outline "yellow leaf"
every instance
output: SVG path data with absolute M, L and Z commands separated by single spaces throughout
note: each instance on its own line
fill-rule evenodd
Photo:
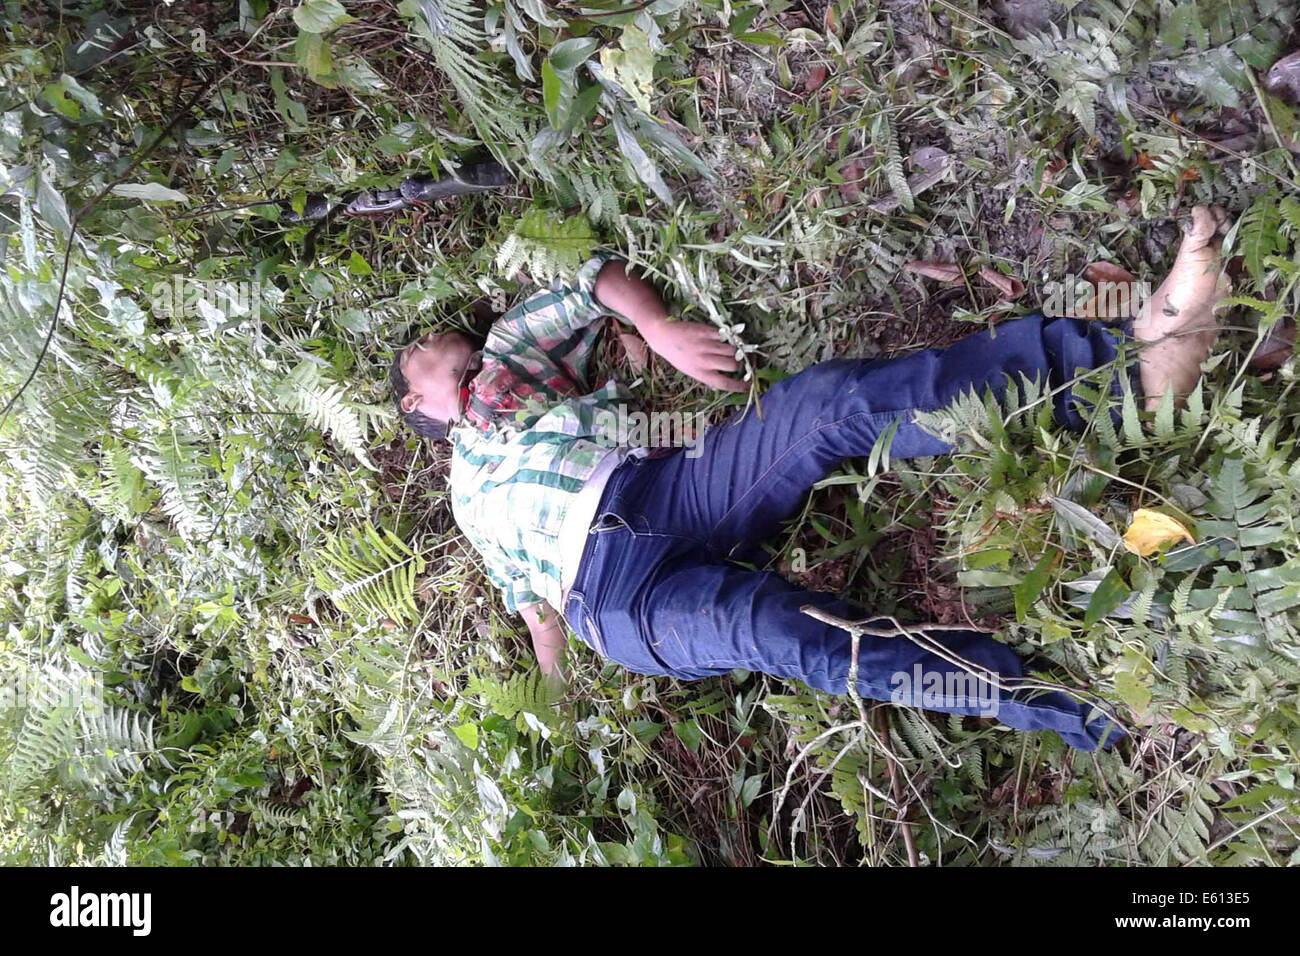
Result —
M 1123 543 L 1129 551 L 1142 556 L 1148 556 L 1157 552 L 1166 545 L 1174 541 L 1184 540 L 1190 544 L 1195 544 L 1195 539 L 1185 526 L 1177 520 L 1163 513 L 1148 509 L 1139 509 L 1134 512 L 1132 520 L 1123 538 Z
M 654 89 L 654 72 L 656 57 L 650 48 L 648 35 L 635 26 L 629 25 L 623 28 L 621 40 L 622 50 L 617 50 L 607 47 L 601 51 L 601 69 L 629 95 L 644 112 L 651 113 L 651 99 Z

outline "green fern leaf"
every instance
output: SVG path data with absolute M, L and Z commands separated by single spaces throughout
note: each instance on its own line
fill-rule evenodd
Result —
M 373 471 L 378 470 L 369 459 L 365 439 L 365 429 L 360 411 L 346 400 L 346 388 L 340 383 L 329 383 L 323 380 L 319 367 L 311 362 L 303 361 L 277 386 L 276 393 L 285 409 L 301 415 L 323 433 L 328 432 L 334 444 L 355 457 L 363 466 Z
M 368 522 L 346 535 L 339 535 L 329 542 L 320 554 L 321 564 L 316 570 L 316 582 L 345 613 L 371 623 L 377 623 L 386 619 L 396 622 L 407 622 L 419 619 L 419 610 L 415 602 L 415 585 L 418 575 L 424 571 L 427 562 L 390 531 L 377 529 Z

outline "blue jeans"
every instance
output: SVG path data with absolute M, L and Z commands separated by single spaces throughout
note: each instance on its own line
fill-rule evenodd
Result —
M 915 425 L 912 412 L 941 408 L 970 387 L 1004 393 L 1009 375 L 1045 379 L 1054 387 L 1112 360 L 1127 331 L 1093 322 L 1032 315 L 968 337 L 945 349 L 933 349 L 890 360 L 834 360 L 813 366 L 776 384 L 751 408 L 706 432 L 690 458 L 683 451 L 627 461 L 610 476 L 563 612 L 577 635 L 598 653 L 638 673 L 694 680 L 740 668 L 797 680 L 825 692 L 846 693 L 851 651 L 850 634 L 800 612 L 810 604 L 851 621 L 870 614 L 829 594 L 803 590 L 770 571 L 751 570 L 733 562 L 761 556 L 761 542 L 797 512 L 811 486 L 847 458 L 867 455 L 882 432 L 897 420 L 890 458 L 943 454 L 953 448 Z M 1063 693 L 997 690 L 985 679 L 904 637 L 862 636 L 859 651 L 858 691 L 868 699 L 902 701 L 949 713 L 987 715 L 993 699 L 999 721 L 1016 729 L 1053 729 L 1072 747 L 1088 750 L 1112 743 L 1121 733 L 1103 714 Z M 980 632 L 944 630 L 926 634 L 990 676 L 1021 676 L 1021 661 L 1009 647 Z M 1054 401 L 1057 420 L 1076 431 L 1083 423 L 1067 388 Z M 916 677 L 941 692 L 922 698 Z

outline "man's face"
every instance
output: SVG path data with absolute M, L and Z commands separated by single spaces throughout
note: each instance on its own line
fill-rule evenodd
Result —
M 459 417 L 460 384 L 474 350 L 469 340 L 457 331 L 437 334 L 431 332 L 414 341 L 404 349 L 398 361 L 410 389 L 400 402 L 403 412 L 418 411 L 431 418 L 446 422 L 453 421 Z

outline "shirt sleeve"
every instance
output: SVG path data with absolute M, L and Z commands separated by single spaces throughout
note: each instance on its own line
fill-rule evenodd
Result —
M 492 584 L 499 589 L 509 612 L 516 613 L 520 607 L 544 600 L 532 590 L 527 573 L 515 566 L 501 549 L 492 546 L 462 526 L 462 530 L 482 559 L 488 577 Z
M 521 607 L 541 602 L 543 599 L 532 590 L 527 577 L 520 572 L 515 571 L 512 576 L 508 577 L 499 573 L 489 565 L 488 570 L 489 576 L 500 590 L 507 609 L 510 613 L 517 613 Z
M 607 262 L 620 258 L 612 253 L 599 253 L 589 259 L 567 280 L 535 293 L 500 319 L 489 334 L 488 348 L 505 356 L 529 349 L 538 349 L 545 352 L 564 342 L 603 315 L 613 313 L 596 299 L 594 292 L 597 276 Z

